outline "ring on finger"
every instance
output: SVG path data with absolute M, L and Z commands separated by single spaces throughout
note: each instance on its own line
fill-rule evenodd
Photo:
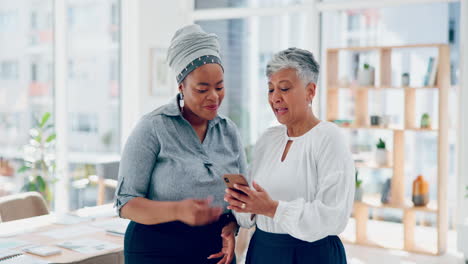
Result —
M 242 203 L 241 206 L 242 209 L 245 209 L 246 208 L 246 204 L 244 203 Z

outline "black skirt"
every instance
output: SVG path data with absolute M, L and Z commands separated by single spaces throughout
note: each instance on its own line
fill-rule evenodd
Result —
M 222 244 L 221 231 L 225 223 L 220 221 L 209 225 L 197 227 L 192 227 L 180 222 L 175 222 L 153 225 L 144 225 L 131 221 L 127 228 L 124 241 L 124 250 L 125 264 L 164 264 L 187 263 L 207 264 L 216 263 L 221 259 L 213 259 L 209 260 L 206 258 L 212 254 L 220 252 L 222 248 Z
M 304 263 L 337 264 L 343 264 L 347 263 L 345 251 L 341 240 L 336 236 L 329 236 L 317 241 L 312 242 L 308 242 L 297 239 L 287 234 L 278 234 L 270 233 L 260 230 L 258 226 L 250 242 L 245 264 L 259 264 L 263 263 L 276 264 L 300 264 Z

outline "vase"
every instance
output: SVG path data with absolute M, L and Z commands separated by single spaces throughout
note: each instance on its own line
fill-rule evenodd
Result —
M 429 200 L 429 185 L 422 175 L 418 175 L 418 176 L 413 182 L 413 189 L 412 200 L 415 206 L 425 206 L 428 204 Z
M 375 71 L 374 67 L 371 67 L 367 68 L 360 68 L 358 72 L 358 82 L 360 86 L 372 86 L 374 85 L 374 81 Z
M 381 202 L 382 204 L 386 204 L 390 202 L 391 192 L 391 180 L 390 178 L 385 181 L 385 182 L 382 189 Z
M 357 201 L 362 201 L 363 191 L 364 190 L 360 187 L 356 187 L 355 192 L 354 200 Z
M 376 164 L 380 166 L 384 166 L 388 165 L 388 151 L 385 149 L 377 149 L 375 155 L 375 160 Z

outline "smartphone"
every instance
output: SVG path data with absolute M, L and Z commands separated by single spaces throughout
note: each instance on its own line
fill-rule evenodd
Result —
M 234 184 L 249 186 L 249 185 L 246 179 L 240 174 L 225 174 L 223 177 L 225 183 L 227 187 L 231 189 L 240 193 L 245 194 L 245 193 L 234 188 Z

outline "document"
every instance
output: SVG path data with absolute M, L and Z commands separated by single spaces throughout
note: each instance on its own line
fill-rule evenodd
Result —
M 121 248 L 123 246 L 116 244 L 107 242 L 94 239 L 80 239 L 76 240 L 71 240 L 63 242 L 56 244 L 57 246 L 68 249 L 76 251 L 83 254 L 95 254 L 101 252 L 108 251 Z
M 88 234 L 96 233 L 100 231 L 100 229 L 88 226 L 77 226 L 75 227 L 70 227 L 52 230 L 50 231 L 39 233 L 39 235 L 47 236 L 58 240 L 61 239 L 65 239 L 74 237 L 81 236 Z

